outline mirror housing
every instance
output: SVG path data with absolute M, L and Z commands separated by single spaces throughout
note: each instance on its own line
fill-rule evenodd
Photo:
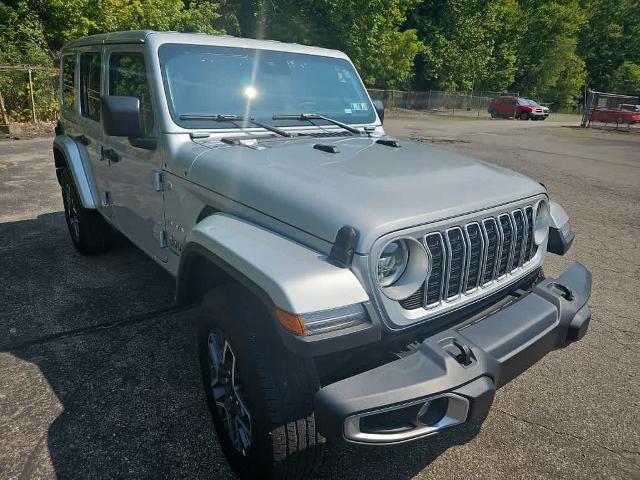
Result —
M 138 138 L 143 136 L 143 132 L 142 117 L 140 107 L 140 101 L 137 97 L 127 96 L 114 96 L 110 95 L 101 97 L 101 116 L 105 133 L 110 136 L 114 136 L 134 138 Z
M 384 123 L 384 106 L 382 101 L 380 100 L 374 100 L 373 103 L 375 109 L 382 124 Z

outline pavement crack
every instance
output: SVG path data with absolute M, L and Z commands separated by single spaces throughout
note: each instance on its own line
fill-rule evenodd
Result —
M 13 352 L 29 348 L 35 345 L 39 345 L 48 343 L 63 339 L 85 335 L 89 335 L 100 331 L 127 326 L 155 319 L 159 315 L 178 313 L 191 309 L 193 307 L 180 307 L 172 306 L 172 307 L 144 313 L 107 322 L 96 325 L 60 332 L 21 342 L 19 342 L 5 346 L 1 352 Z
M 595 445 L 595 446 L 603 449 L 620 456 L 624 453 L 636 455 L 640 455 L 640 451 L 629 450 L 622 448 L 614 449 L 584 437 L 567 432 L 559 431 L 545 425 L 529 420 L 521 418 L 511 413 L 494 406 L 493 409 L 517 421 L 533 426 L 541 428 L 555 435 L 566 436 Z

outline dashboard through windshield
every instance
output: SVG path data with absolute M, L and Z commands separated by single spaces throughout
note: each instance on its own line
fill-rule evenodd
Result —
M 158 49 L 164 86 L 171 114 L 175 123 L 185 128 L 235 128 L 238 122 L 202 121 L 185 119 L 179 117 L 194 115 L 238 115 L 276 126 L 300 126 L 301 122 L 294 120 L 273 120 L 273 115 L 309 113 L 323 115 L 347 124 L 363 124 L 375 122 L 374 109 L 364 88 L 351 63 L 344 59 L 297 53 L 229 47 L 181 44 L 165 44 Z M 312 120 L 315 124 L 328 125 L 324 120 Z

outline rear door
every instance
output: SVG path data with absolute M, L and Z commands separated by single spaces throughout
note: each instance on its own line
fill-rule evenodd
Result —
M 161 189 L 162 160 L 159 148 L 133 146 L 128 138 L 107 136 L 105 133 L 102 144 L 103 157 L 109 164 L 109 187 L 111 204 L 120 230 L 139 247 L 163 262 L 167 259 L 166 237 L 164 231 L 163 195 Z M 134 96 L 140 100 L 144 127 L 144 138 L 157 138 L 157 128 L 148 79 L 148 72 L 143 46 L 131 45 L 114 45 L 105 47 L 105 78 L 103 95 Z

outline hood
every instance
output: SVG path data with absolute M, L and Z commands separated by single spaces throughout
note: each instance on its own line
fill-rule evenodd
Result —
M 377 139 L 365 137 L 343 138 L 307 138 L 260 140 L 261 150 L 209 140 L 198 143 L 199 154 L 191 165 L 188 176 L 191 181 L 329 242 L 333 242 L 337 231 L 344 225 L 353 226 L 361 233 L 357 252 L 366 253 L 377 238 L 390 232 L 496 206 L 544 192 L 544 188 L 533 180 L 512 171 L 427 145 L 406 141 L 399 142 L 400 147 L 392 147 L 376 143 Z M 330 153 L 314 148 L 315 144 L 335 145 L 340 153 Z

